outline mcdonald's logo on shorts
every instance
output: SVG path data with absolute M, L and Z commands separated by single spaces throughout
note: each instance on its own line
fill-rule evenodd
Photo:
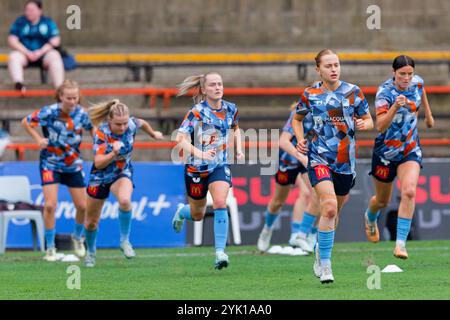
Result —
M 375 172 L 375 176 L 379 177 L 381 179 L 387 179 L 389 175 L 390 168 L 388 167 L 377 165 L 376 168 Z
M 42 179 L 44 183 L 47 183 L 54 182 L 54 178 L 53 171 L 49 170 L 42 170 Z
M 283 184 L 288 183 L 288 174 L 289 173 L 285 172 L 278 171 L 277 175 L 278 181 L 279 183 Z
M 92 196 L 97 196 L 98 190 L 99 190 L 99 186 L 88 186 L 87 191 L 88 194 Z
M 201 197 L 203 193 L 203 185 L 201 184 L 191 184 L 190 187 L 190 195 L 194 197 Z
M 321 165 L 314 167 L 315 172 L 317 179 L 330 178 L 330 170 L 327 166 Z

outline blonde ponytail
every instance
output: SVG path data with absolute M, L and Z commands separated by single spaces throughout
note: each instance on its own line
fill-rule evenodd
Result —
M 207 97 L 201 91 L 205 84 L 207 76 L 213 74 L 221 75 L 216 72 L 208 72 L 208 73 L 192 76 L 190 76 L 183 80 L 184 81 L 177 86 L 178 90 L 177 97 L 185 95 L 192 89 L 194 90 L 193 95 L 193 99 L 195 104 L 196 104 L 204 100 Z
M 117 98 L 113 100 L 92 105 L 89 109 L 89 115 L 94 126 L 98 126 L 106 120 L 112 119 L 115 115 L 118 116 L 129 115 L 129 108 L 125 104 L 121 103 Z
M 289 108 L 291 112 L 292 111 L 295 110 L 297 105 L 298 105 L 298 102 L 293 102 L 290 106 Z

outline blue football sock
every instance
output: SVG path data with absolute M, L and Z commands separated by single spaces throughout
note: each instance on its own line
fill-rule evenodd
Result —
M 74 236 L 76 239 L 80 239 L 83 236 L 84 226 L 83 224 L 79 224 L 75 222 L 74 235 Z
M 396 236 L 397 241 L 403 241 L 405 244 L 409 233 L 411 225 L 412 219 L 398 217 L 397 222 L 397 238 Z
M 120 234 L 120 241 L 129 241 L 129 238 L 131 226 L 132 214 L 131 210 L 129 211 L 124 211 L 119 208 L 119 214 Z
M 311 230 L 311 234 L 316 234 L 318 232 L 318 228 L 316 227 L 312 227 Z
M 51 248 L 55 248 L 55 229 L 45 229 L 45 237 L 47 249 Z
M 319 254 L 321 262 L 321 265 L 330 265 L 331 263 L 331 256 L 334 243 L 335 230 L 325 231 L 318 230 L 318 234 Z
M 224 251 L 226 246 L 228 231 L 228 221 L 229 223 L 228 213 L 227 209 L 215 209 L 214 212 L 214 226 L 215 246 L 216 252 L 219 251 Z
M 185 205 L 180 211 L 179 213 L 181 217 L 187 220 L 193 221 L 191 220 L 193 220 L 190 213 L 190 207 L 189 205 Z
M 380 215 L 381 211 L 379 210 L 376 212 L 372 212 L 368 207 L 367 211 L 367 215 L 368 221 L 373 223 L 374 221 L 375 223 Z
M 85 228 L 85 233 L 87 246 L 88 248 L 88 252 L 91 253 L 95 254 L 96 252 L 96 242 L 98 231 L 98 229 L 97 229 L 90 231 L 86 229 Z
M 291 224 L 291 234 L 295 234 L 301 231 L 300 226 L 301 228 L 301 222 L 296 221 L 292 221 Z
M 279 215 L 280 214 L 275 214 L 271 213 L 267 210 L 266 209 L 265 216 L 265 225 L 267 228 L 271 228 L 274 223 L 277 219 Z
M 311 230 L 316 220 L 316 217 L 305 211 L 303 215 L 303 218 L 301 223 L 300 230 L 301 232 L 307 235 L 307 234 L 311 233 Z

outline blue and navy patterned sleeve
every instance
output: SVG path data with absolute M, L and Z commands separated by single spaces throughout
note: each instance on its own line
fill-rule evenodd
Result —
M 387 113 L 391 105 L 394 103 L 392 94 L 383 86 L 379 86 L 375 99 L 375 103 L 376 113 L 377 116 L 381 114 Z
M 52 113 L 51 109 L 48 107 L 43 107 L 43 108 L 35 110 L 32 114 L 28 115 L 26 119 L 29 124 L 34 127 L 39 126 L 45 126 L 48 124 L 48 120 L 50 117 Z
M 107 148 L 108 147 L 107 138 L 105 133 L 102 129 L 102 127 L 98 127 L 96 131 L 93 138 L 93 147 L 94 155 L 99 154 L 106 154 Z
M 194 108 L 192 108 L 186 115 L 178 131 L 182 133 L 191 134 L 194 130 L 195 126 L 197 125 L 200 120 L 200 112 Z
M 419 96 L 421 97 L 423 93 L 424 87 L 424 82 L 423 78 L 419 77 L 421 76 L 416 75 L 415 76 L 417 83 L 417 88 Z
M 140 129 L 142 125 L 141 121 L 137 118 L 133 117 L 130 117 L 129 123 L 129 127 L 134 135 L 136 134 L 139 129 Z
M 369 105 L 362 91 L 359 87 L 356 86 L 355 93 L 355 111 L 358 116 L 360 116 L 360 117 L 369 113 Z
M 234 105 L 234 109 L 233 122 L 231 127 L 233 128 L 231 129 L 235 129 L 238 126 L 239 118 L 238 110 L 236 105 Z
M 88 114 L 84 111 L 83 112 L 82 124 L 83 128 L 87 131 L 90 131 L 93 127 L 93 126 Z
M 290 114 L 289 118 L 286 122 L 282 129 L 282 131 L 287 132 L 293 135 L 294 135 L 294 132 L 292 126 L 292 121 L 294 116 L 296 112 L 294 111 L 293 110 Z
M 303 92 L 299 101 L 297 104 L 296 109 L 296 114 L 306 116 L 310 111 L 310 106 L 308 98 L 308 93 L 306 88 L 304 92 Z

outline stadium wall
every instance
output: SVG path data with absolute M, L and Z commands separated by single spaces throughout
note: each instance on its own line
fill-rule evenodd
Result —
M 450 22 L 448 18 L 450 10 L 450 2 L 446 0 L 401 0 L 397 1 L 381 0 L 318 0 L 314 1 L 302 0 L 216 0 L 212 1 L 200 0 L 126 0 L 44 0 L 45 13 L 56 20 L 62 32 L 63 44 L 72 47 L 103 47 L 107 46 L 120 47 L 163 47 L 184 46 L 199 47 L 215 46 L 241 48 L 263 47 L 290 48 L 309 51 L 325 47 L 353 49 L 354 48 L 372 50 L 399 50 L 433 48 L 441 48 L 450 44 Z M 2 9 L 0 13 L 0 37 L 6 47 L 6 37 L 10 25 L 16 17 L 22 13 L 25 0 L 2 0 Z M 81 11 L 81 30 L 69 30 L 66 26 L 66 21 L 71 15 L 66 12 L 69 5 L 78 5 Z M 367 26 L 367 20 L 373 13 L 367 13 L 367 8 L 371 5 L 377 5 L 381 10 L 380 29 L 370 30 Z

